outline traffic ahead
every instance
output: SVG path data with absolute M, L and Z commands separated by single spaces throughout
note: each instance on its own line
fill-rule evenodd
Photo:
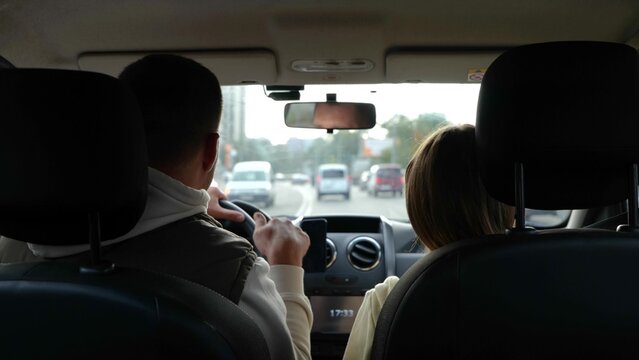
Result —
M 322 196 L 321 200 L 317 200 L 317 190 L 310 183 L 300 184 L 294 184 L 288 181 L 274 181 L 274 205 L 263 209 L 273 216 L 284 216 L 297 217 L 301 215 L 324 214 L 363 214 L 380 215 L 395 220 L 408 221 L 405 203 L 403 196 L 392 196 L 392 194 L 380 194 L 375 198 L 356 186 L 351 186 L 350 193 L 350 199 L 346 199 L 341 195 L 328 195 Z M 262 203 L 257 205 L 263 207 Z

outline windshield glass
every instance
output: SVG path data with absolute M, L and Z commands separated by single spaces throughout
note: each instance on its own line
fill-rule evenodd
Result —
M 323 170 L 321 176 L 326 179 L 335 178 L 343 178 L 345 175 L 343 171 L 341 170 L 337 170 L 332 169 L 328 170 Z
M 367 84 L 363 85 L 307 85 L 301 92 L 300 102 L 326 101 L 328 94 L 335 94 L 337 102 L 370 102 L 376 107 L 377 124 L 369 130 L 336 130 L 330 135 L 326 130 L 290 128 L 284 124 L 284 106 L 290 101 L 275 101 L 268 97 L 265 89 L 262 85 L 223 86 L 224 106 L 220 130 L 221 142 L 216 179 L 222 190 L 228 181 L 264 180 L 255 178 L 259 174 L 239 173 L 231 177 L 230 173 L 235 163 L 246 161 L 267 161 L 271 163 L 275 176 L 273 204 L 264 210 L 275 216 L 292 216 L 341 213 L 381 215 L 391 219 L 408 221 L 403 192 L 405 167 L 418 144 L 436 129 L 447 124 L 474 124 L 480 84 Z M 545 227 L 558 225 L 567 219 L 569 212 L 551 212 L 547 217 L 535 211 L 533 220 L 543 221 L 534 225 Z M 348 178 L 348 188 L 336 183 L 321 184 L 321 179 Z M 319 167 L 324 164 L 344 164 L 347 170 L 327 169 L 320 174 Z M 304 175 L 308 181 L 300 181 L 300 174 Z

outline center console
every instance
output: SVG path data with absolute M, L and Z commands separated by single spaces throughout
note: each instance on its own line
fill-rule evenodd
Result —
M 322 272 L 305 272 L 305 290 L 311 304 L 314 317 L 311 338 L 313 359 L 341 359 L 353 324 L 363 300 L 365 292 L 384 280 L 387 276 L 387 268 L 384 255 L 385 246 L 383 224 L 379 217 L 356 216 L 326 216 L 327 228 L 325 243 L 326 250 L 324 254 L 327 268 Z
M 313 311 L 314 317 L 312 332 L 322 334 L 349 334 L 352 327 L 359 308 L 363 300 L 363 296 L 313 296 L 309 297 Z

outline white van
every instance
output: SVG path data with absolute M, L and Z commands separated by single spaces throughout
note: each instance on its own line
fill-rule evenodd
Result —
M 322 196 L 335 194 L 344 196 L 347 201 L 350 197 L 350 185 L 351 181 L 347 166 L 343 164 L 323 164 L 319 166 L 316 179 L 317 195 L 317 199 L 320 200 Z
M 234 165 L 230 180 L 226 185 L 225 192 L 229 200 L 241 200 L 254 203 L 260 203 L 267 207 L 273 206 L 274 200 L 273 177 L 271 164 L 266 161 L 248 161 L 238 163 Z

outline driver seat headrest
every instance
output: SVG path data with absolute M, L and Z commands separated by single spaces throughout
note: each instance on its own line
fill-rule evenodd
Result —
M 147 168 L 146 147 L 142 117 L 133 94 L 116 78 L 96 73 L 64 70 L 32 69 L 2 69 L 0 73 L 0 166 L 3 174 L 0 178 L 0 235 L 34 243 L 54 245 L 87 243 L 89 231 L 88 213 L 100 214 L 102 239 L 107 240 L 125 234 L 135 225 L 142 213 L 146 202 Z

